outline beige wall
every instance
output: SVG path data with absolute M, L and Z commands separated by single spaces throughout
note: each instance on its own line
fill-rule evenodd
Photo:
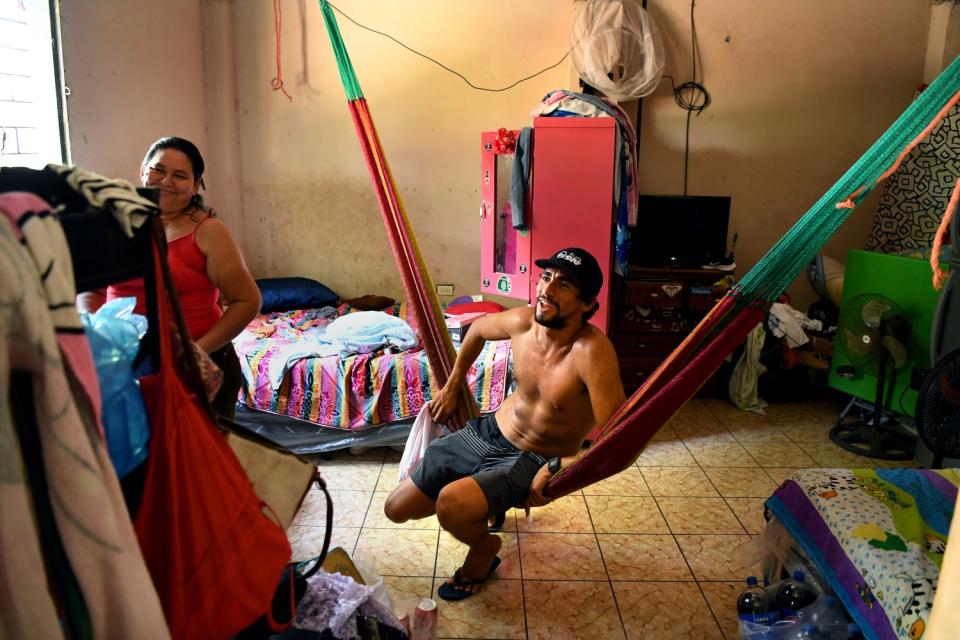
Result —
M 255 272 L 274 275 L 310 275 L 321 279 L 343 295 L 378 293 L 403 295 L 330 46 L 316 2 L 284 3 L 283 55 L 285 83 L 294 100 L 290 102 L 269 88 L 275 70 L 271 4 L 251 0 L 236 2 L 239 80 L 238 95 L 246 255 Z M 457 296 L 479 290 L 479 167 L 481 130 L 528 125 L 530 110 L 548 90 L 567 86 L 569 70 L 565 64 L 506 93 L 475 92 L 455 77 L 389 41 L 361 29 L 338 15 L 341 30 L 434 283 L 454 283 Z M 386 32 L 464 74 L 478 85 L 501 86 L 556 62 L 566 50 L 571 3 L 549 0 L 505 3 L 427 2 L 397 3 L 384 0 L 342 0 L 335 3 L 356 21 Z
M 712 97 L 711 106 L 691 122 L 688 192 L 696 195 L 732 195 L 730 230 L 739 234 L 736 257 L 742 275 L 857 160 L 909 103 L 922 76 L 929 16 L 928 0 L 852 0 L 799 3 L 788 0 L 768 0 L 764 2 L 698 3 L 696 13 L 704 82 Z M 676 106 L 666 82 L 644 101 L 641 149 L 641 189 L 653 193 L 682 193 L 685 113 Z M 666 72 L 682 82 L 691 78 L 689 2 L 651 2 L 652 11 L 664 30 L 667 55 Z M 848 248 L 863 248 L 877 202 L 877 193 L 868 198 L 828 244 L 825 252 L 842 260 Z M 803 308 L 815 297 L 802 277 L 789 290 L 797 307 Z
M 65 82 L 71 91 L 67 102 L 72 162 L 92 171 L 113 177 L 137 180 L 141 161 L 150 143 L 164 135 L 177 135 L 191 139 L 202 149 L 207 147 L 206 126 L 207 116 L 203 101 L 204 73 L 201 43 L 200 6 L 196 0 L 166 0 L 162 2 L 99 0 L 61 3 L 61 17 Z
M 255 0 L 182 0 L 172 3 L 66 3 L 63 9 L 66 77 L 73 93 L 69 101 L 74 161 L 106 173 L 132 177 L 147 142 L 174 130 L 195 139 L 207 153 L 211 174 L 209 197 L 234 230 L 255 275 L 305 275 L 319 278 L 345 296 L 373 293 L 402 294 L 316 1 L 283 0 L 283 72 L 292 103 L 269 88 L 275 71 L 272 3 Z M 691 126 L 689 193 L 733 196 L 731 230 L 740 234 L 736 257 L 743 273 L 857 159 L 909 102 L 924 73 L 931 19 L 929 0 L 815 0 L 811 2 L 730 0 L 697 5 L 703 79 L 714 102 Z M 574 88 L 568 63 L 504 93 L 477 92 L 449 73 L 338 16 L 340 27 L 435 283 L 455 283 L 457 295 L 478 291 L 479 131 L 530 124 L 529 111 L 549 89 Z M 573 0 L 471 2 L 342 0 L 335 3 L 354 19 L 391 35 L 453 67 L 480 85 L 502 86 L 556 61 L 567 48 Z M 644 101 L 641 137 L 641 191 L 649 193 L 682 192 L 684 119 L 665 84 Z M 689 1 L 660 0 L 649 3 L 665 37 L 668 72 L 681 82 L 690 79 Z M 847 248 L 863 246 L 877 198 L 872 196 L 828 246 L 827 253 L 842 258 Z M 813 297 L 803 282 L 791 288 L 799 305 Z M 144 24 L 163 38 L 146 38 Z M 955 33 L 942 48 L 955 47 Z

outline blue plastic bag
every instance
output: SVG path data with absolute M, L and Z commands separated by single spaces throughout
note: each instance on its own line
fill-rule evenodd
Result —
M 118 298 L 105 304 L 94 314 L 81 314 L 86 334 L 93 356 L 100 387 L 102 418 L 109 454 L 119 478 L 123 478 L 147 458 L 147 445 L 150 434 L 142 397 L 132 370 L 132 364 L 139 349 L 140 339 L 146 331 L 147 323 L 145 317 L 132 313 L 136 298 Z

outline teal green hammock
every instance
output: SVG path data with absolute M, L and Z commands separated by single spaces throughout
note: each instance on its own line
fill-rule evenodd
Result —
M 769 306 L 785 290 L 878 182 L 884 180 L 960 99 L 960 61 L 959 57 L 920 95 L 869 150 L 849 169 L 743 278 L 726 297 L 717 304 L 683 342 L 601 428 L 601 436 L 571 464 L 553 477 L 547 491 L 551 497 L 565 495 L 618 473 L 633 463 L 656 432 L 688 401 L 757 324 L 763 321 Z M 418 286 L 430 282 L 413 238 L 412 227 L 402 209 L 361 92 L 330 6 L 325 0 L 319 1 L 368 165 L 410 304 L 422 306 L 423 312 L 417 316 L 421 334 L 446 337 L 433 288 Z M 425 340 L 425 349 L 452 352 L 445 344 L 435 346 Z M 436 377 L 445 382 L 450 370 L 447 365 Z

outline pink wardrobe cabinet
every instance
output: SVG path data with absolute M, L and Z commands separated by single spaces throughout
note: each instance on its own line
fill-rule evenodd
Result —
M 532 157 L 527 204 L 523 215 L 528 229 L 519 231 L 513 227 L 509 195 L 514 153 L 498 153 L 497 132 L 482 133 L 481 188 L 481 289 L 483 293 L 512 297 L 529 301 L 536 293 L 536 284 L 542 270 L 534 266 L 535 259 L 549 256 L 566 247 L 581 247 L 593 254 L 604 272 L 604 284 L 598 295 L 599 309 L 590 322 L 608 335 L 611 315 L 611 277 L 613 270 L 615 227 L 614 195 L 615 143 L 616 128 L 614 118 L 540 117 L 534 119 L 532 138 Z

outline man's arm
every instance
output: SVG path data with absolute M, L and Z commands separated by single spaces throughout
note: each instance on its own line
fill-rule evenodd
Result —
M 487 341 L 510 339 L 522 326 L 530 311 L 523 307 L 481 317 L 471 324 L 460 346 L 450 375 L 444 386 L 429 403 L 430 416 L 438 423 L 445 423 L 456 410 L 460 400 L 459 389 L 470 367 L 479 355 Z
M 586 350 L 586 357 L 579 360 L 579 367 L 591 401 L 596 426 L 603 426 L 616 411 L 625 402 L 626 398 L 620 374 L 619 364 L 613 345 L 606 337 L 598 336 L 597 340 L 591 342 Z

